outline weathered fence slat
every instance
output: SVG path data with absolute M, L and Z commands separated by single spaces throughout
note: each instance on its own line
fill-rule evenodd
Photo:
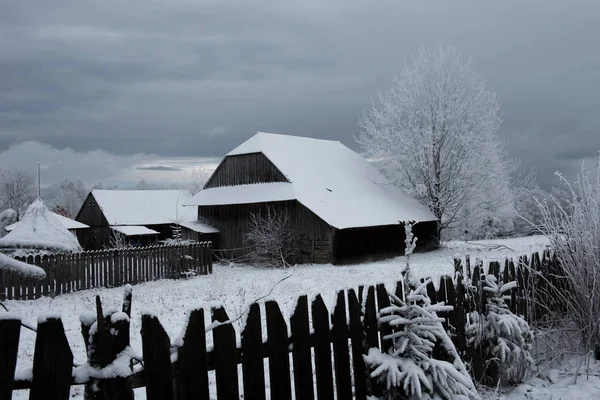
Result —
M 332 319 L 332 336 L 335 371 L 335 376 L 337 399 L 343 400 L 345 399 L 352 400 L 352 387 L 348 341 L 348 326 L 346 316 L 346 304 L 344 291 L 338 291 L 337 298 Z
M 203 308 L 191 311 L 183 340 L 183 344 L 178 350 L 178 400 L 209 400 L 208 364 L 207 361 L 205 324 Z
M 213 330 L 213 335 L 214 351 L 213 349 L 217 392 L 217 396 L 219 400 L 239 400 L 239 387 L 237 369 L 237 360 L 236 337 L 234 327 L 228 322 L 229 318 L 225 310 L 221 307 L 212 310 L 212 316 L 213 324 L 217 323 Z
M 266 301 L 265 305 L 267 324 L 268 345 L 269 359 L 270 399 L 281 399 L 283 400 L 292 398 L 291 387 L 287 326 L 278 304 L 274 301 Z
M 292 348 L 294 371 L 295 398 L 301 400 L 313 400 L 314 396 L 311 347 L 310 338 L 308 303 L 308 299 L 306 294 L 298 298 L 296 306 L 290 320 L 290 325 L 292 337 Z
M 21 324 L 21 320 L 17 318 L 12 319 L 4 318 L 0 320 L 0 400 L 9 400 L 12 398 L 13 382 L 17 359 L 19 341 Z
M 38 321 L 37 333 L 34 353 L 32 386 L 30 392 L 30 400 L 41 400 L 49 398 L 59 400 L 67 400 L 69 397 L 72 375 L 73 356 L 65 334 L 62 322 L 59 318 L 49 318 L 47 319 Z
M 171 368 L 170 351 L 170 339 L 159 321 L 155 316 L 147 315 L 142 315 L 142 326 L 141 330 L 145 380 L 146 384 L 146 395 L 148 400 L 174 400 L 173 381 L 173 376 Z
M 312 303 L 312 314 L 314 334 L 314 350 L 316 377 L 317 395 L 319 400 L 326 399 L 334 399 L 333 379 L 331 353 L 329 319 L 329 313 L 321 296 L 317 295 Z
M 263 342 L 262 338 L 260 309 L 259 304 L 255 303 L 250 306 L 245 326 L 241 334 L 241 347 L 243 356 L 242 363 L 244 399 L 249 399 L 264 400 L 266 397 L 265 390 L 264 355 Z
M 367 375 L 366 368 L 363 357 L 365 350 L 363 347 L 364 340 L 361 319 L 361 307 L 355 292 L 353 288 L 348 291 L 349 319 L 350 338 L 351 340 L 352 350 L 353 370 L 355 394 L 357 400 L 366 400 L 367 396 Z
M 378 284 L 376 287 L 376 292 L 378 307 L 379 312 L 386 307 L 390 306 L 390 302 L 387 290 L 383 284 Z M 384 337 L 392 333 L 391 327 L 387 324 L 379 327 L 380 337 L 380 341 L 383 352 L 387 352 L 391 348 L 392 344 L 392 340 L 385 340 L 384 342 Z

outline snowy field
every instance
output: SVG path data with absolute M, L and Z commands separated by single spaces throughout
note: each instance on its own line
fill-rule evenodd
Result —
M 157 315 L 173 341 L 179 336 L 184 325 L 187 311 L 194 308 L 223 304 L 231 318 L 238 316 L 256 299 L 265 295 L 278 301 L 284 315 L 288 317 L 297 297 L 303 294 L 314 295 L 320 293 L 331 310 L 336 290 L 384 282 L 391 290 L 406 262 L 405 256 L 386 261 L 349 266 L 315 265 L 304 265 L 288 269 L 267 269 L 248 266 L 219 264 L 214 266 L 214 274 L 185 280 L 161 280 L 133 286 L 132 347 L 136 353 L 142 354 L 140 334 L 141 315 L 145 310 Z M 470 242 L 449 242 L 441 249 L 433 252 L 411 256 L 411 269 L 414 278 L 433 277 L 438 281 L 440 276 L 453 273 L 453 256 L 470 254 L 472 261 L 479 257 L 488 261 L 520 256 L 545 249 L 548 241 L 544 237 L 534 236 L 523 238 Z M 123 288 L 97 289 L 28 301 L 9 301 L 5 303 L 9 310 L 22 316 L 24 321 L 35 325 L 38 314 L 61 312 L 67 336 L 77 363 L 84 363 L 86 359 L 80 328 L 79 315 L 84 312 L 94 310 L 95 295 L 100 295 L 105 307 L 121 305 Z M 22 329 L 17 369 L 21 374 L 32 367 L 35 333 Z M 536 392 L 537 383 L 533 391 L 527 392 L 524 386 L 518 388 L 521 394 L 516 397 L 509 395 L 510 400 L 520 398 L 542 399 L 575 398 L 565 394 L 559 396 L 551 390 Z M 599 381 L 597 376 L 589 381 L 579 380 L 578 386 L 590 382 L 597 394 Z M 21 390 L 15 398 L 26 398 L 27 392 Z M 77 396 L 81 391 L 75 388 L 71 391 Z M 210 343 L 213 339 L 208 335 L 207 339 Z

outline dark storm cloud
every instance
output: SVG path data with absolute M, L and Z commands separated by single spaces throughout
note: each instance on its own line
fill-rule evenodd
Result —
M 36 141 L 82 154 L 98 149 L 115 155 L 154 154 L 164 157 L 219 157 L 258 130 L 300 134 L 339 140 L 357 150 L 353 138 L 358 132 L 357 116 L 379 89 L 389 87 L 392 75 L 418 46 L 446 42 L 475 57 L 477 65 L 502 103 L 504 122 L 500 132 L 511 154 L 535 165 L 546 182 L 556 169 L 570 169 L 583 157 L 594 156 L 600 147 L 600 54 L 595 50 L 600 32 L 600 2 L 578 1 L 428 2 L 313 0 L 299 2 L 256 0 L 251 2 L 206 0 L 60 1 L 0 2 L 0 152 L 23 141 Z
M 178 171 L 181 169 L 179 168 L 174 167 L 159 165 L 154 166 L 136 167 L 136 170 L 156 171 Z

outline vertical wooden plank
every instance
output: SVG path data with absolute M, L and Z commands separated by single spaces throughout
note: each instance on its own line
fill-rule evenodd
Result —
M 49 274 L 50 292 L 53 296 L 56 292 L 56 259 L 54 254 L 51 254 L 48 259 L 49 263 L 48 270 L 49 268 Z
M 45 279 L 46 278 L 42 279 L 36 279 L 34 283 L 35 286 L 34 291 L 34 298 L 37 299 L 41 297 L 42 295 L 42 283 Z M 36 255 L 34 259 L 34 264 L 39 267 L 43 269 L 42 258 L 40 255 Z M 0 284 L 0 293 L 2 293 L 2 289 Z
M 430 299 L 432 304 L 436 304 L 438 301 L 442 301 L 440 300 L 438 300 L 437 295 L 433 281 L 434 280 L 430 280 L 426 287 L 427 294 Z
M 140 258 L 140 250 L 136 251 L 135 256 L 133 261 L 132 272 L 130 281 L 133 285 L 138 283 L 138 265 Z
M 329 322 L 329 314 L 324 302 L 320 295 L 317 295 L 311 304 L 312 312 L 314 336 L 314 345 L 317 391 L 317 398 L 320 400 L 334 398 L 331 352 Z
M 212 242 L 208 242 L 207 244 L 208 248 L 207 250 L 208 264 L 208 270 L 209 274 L 213 274 L 213 270 L 212 253 Z
M 366 400 L 367 396 L 367 382 L 368 380 L 366 368 L 362 354 L 366 354 L 366 350 L 363 345 L 365 339 L 363 334 L 363 330 L 361 320 L 361 306 L 353 288 L 348 291 L 349 321 L 350 336 L 352 348 L 352 359 L 353 363 L 355 396 L 357 400 Z
M 295 398 L 299 400 L 313 400 L 314 396 L 311 349 L 309 321 L 308 304 L 307 295 L 304 295 L 298 298 L 296 306 L 290 320 L 293 347 L 292 349 L 294 372 Z
M 14 297 L 14 280 L 13 276 L 14 274 L 10 272 L 4 272 L 5 280 L 5 295 L 7 300 L 12 300 Z
M 0 301 L 5 301 L 7 298 L 7 290 L 6 286 L 5 275 L 9 272 L 1 270 L 0 271 Z
M 403 282 L 401 281 L 397 281 L 394 294 L 395 294 L 396 297 L 401 300 L 404 301 L 404 295 Z
M 17 274 L 12 273 L 13 288 L 14 292 L 13 297 L 17 300 L 21 300 L 21 276 Z
M 209 400 L 209 390 L 208 369 L 205 332 L 204 309 L 196 309 L 191 312 L 188 321 L 184 337 L 183 344 L 178 350 L 178 400 Z
M 390 302 L 388 294 L 384 284 L 378 284 L 376 287 L 376 293 L 379 313 L 383 309 L 390 306 Z M 382 352 L 386 353 L 391 348 L 393 344 L 391 340 L 384 340 L 384 336 L 388 335 L 392 333 L 392 331 L 389 325 L 383 325 L 379 327 L 380 341 L 382 349 Z
M 27 299 L 31 300 L 36 298 L 35 297 L 35 292 L 34 294 L 35 286 L 35 280 L 32 278 L 28 278 L 26 287 L 27 293 Z M 29 255 L 27 258 L 27 263 L 31 265 L 35 264 L 33 255 Z
M 255 302 L 250 307 L 245 326 L 241 336 L 241 347 L 243 356 L 242 361 L 243 381 L 244 399 L 264 400 L 266 398 L 265 389 L 264 354 L 261 326 L 260 306 Z
M 364 322 L 364 326 L 366 333 L 367 344 L 369 348 L 379 348 L 378 328 L 377 321 L 377 315 L 375 301 L 375 294 L 374 287 L 370 286 L 367 291 L 364 310 L 365 310 Z
M 6 318 L 0 319 L 0 400 L 8 400 L 12 399 L 13 381 L 16 366 L 19 343 L 21 320 L 16 316 L 13 318 Z
M 42 295 L 44 296 L 48 296 L 50 292 L 51 276 L 51 274 L 49 262 L 49 258 L 47 254 L 42 255 L 42 267 L 46 273 L 46 277 L 43 281 L 42 288 Z
M 174 400 L 173 379 L 170 356 L 170 339 L 157 318 L 149 315 L 142 315 L 142 325 L 141 330 L 145 380 L 146 384 L 146 395 L 148 400 Z
M 456 330 L 456 336 L 453 338 L 457 349 L 461 357 L 465 358 L 467 344 L 466 343 L 465 327 L 466 323 L 465 293 L 465 291 L 462 273 L 456 275 L 456 299 L 452 313 L 454 316 L 452 324 Z
M 268 345 L 269 357 L 270 398 L 273 399 L 291 400 L 292 396 L 291 391 L 291 381 L 289 360 L 288 337 L 287 326 L 279 307 L 275 301 L 267 301 L 265 304 L 267 324 Z
M 43 400 L 48 399 L 65 400 L 69 399 L 72 374 L 73 356 L 65 334 L 62 322 L 59 318 L 50 318 L 38 321 L 37 333 L 34 353 L 32 386 L 30 392 L 29 400 Z
M 234 327 L 229 323 L 225 323 L 216 326 L 213 330 L 214 356 L 217 396 L 218 400 L 239 400 L 239 387 L 237 371 L 237 360 L 236 337 Z M 212 318 L 213 322 L 225 322 L 229 321 L 226 311 L 221 307 L 212 310 Z
M 500 279 L 500 266 L 499 262 L 495 261 L 491 261 L 489 264 L 488 274 L 494 275 L 497 279 L 498 282 Z
M 352 386 L 348 340 L 349 334 L 348 329 L 348 325 L 346 317 L 346 304 L 344 291 L 339 291 L 337 295 L 337 299 L 332 318 L 332 335 L 334 359 L 335 375 L 336 389 L 337 399 L 342 400 L 352 400 Z M 385 295 L 389 302 L 386 291 Z

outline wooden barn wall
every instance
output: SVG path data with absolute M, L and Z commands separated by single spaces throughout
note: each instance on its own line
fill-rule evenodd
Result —
M 225 158 L 214 172 L 205 185 L 205 188 L 208 188 L 246 184 L 276 182 L 288 182 L 286 178 L 275 166 L 270 160 L 261 153 L 254 153 L 230 156 Z
M 308 262 L 325 263 L 330 261 L 330 226 L 301 204 L 295 201 L 232 205 L 199 207 L 198 219 L 204 219 L 221 231 L 218 237 L 218 246 L 212 247 L 225 257 L 238 257 L 248 254 L 251 250 L 245 238 L 250 228 L 250 214 L 265 213 L 269 207 L 277 212 L 281 212 L 287 209 L 291 220 L 291 228 L 300 235 L 300 243 L 301 259 L 297 262 Z
M 333 264 L 350 264 L 367 261 L 374 261 L 398 256 L 404 254 L 405 248 L 405 234 L 404 225 L 382 226 L 333 230 Z M 415 252 L 423 252 L 432 250 L 440 246 L 436 239 L 437 235 L 437 221 L 416 223 L 413 230 L 414 235 L 418 238 Z
M 110 234 L 110 230 L 108 227 L 108 223 L 102 211 L 98 205 L 92 193 L 89 193 L 77 215 L 75 220 L 91 227 L 86 229 L 77 230 L 77 237 L 82 247 L 87 250 L 98 250 L 103 248 L 103 246 L 109 242 Z
M 439 248 L 439 238 L 437 233 L 437 229 L 438 221 L 429 221 L 427 222 L 421 222 L 416 224 L 413 228 L 413 234 L 418 238 L 416 247 L 414 252 L 425 252 L 433 250 Z

